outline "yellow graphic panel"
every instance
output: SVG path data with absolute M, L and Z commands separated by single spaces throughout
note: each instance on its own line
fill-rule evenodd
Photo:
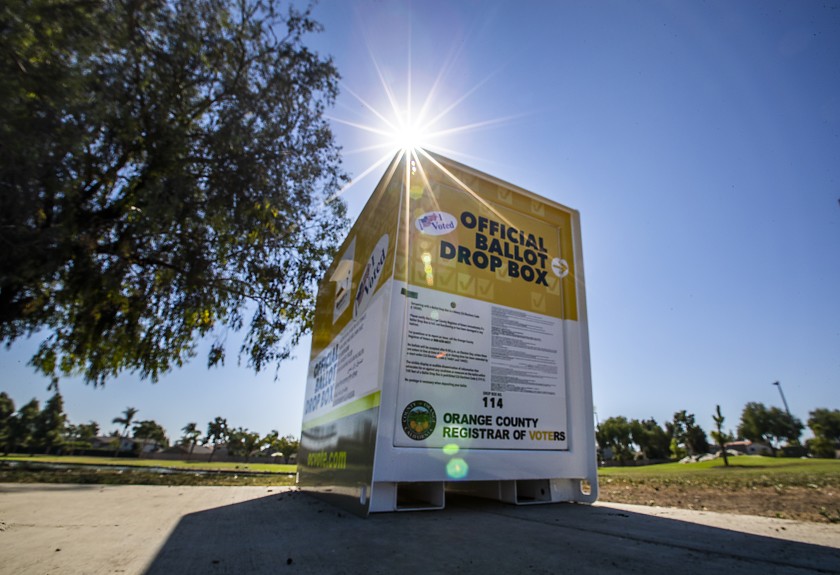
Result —
M 398 265 L 396 277 L 412 284 L 563 319 L 577 320 L 576 292 L 574 280 L 571 214 L 541 199 L 451 167 L 437 164 L 431 159 L 422 163 L 410 179 L 423 181 L 423 193 L 409 196 L 404 233 L 408 242 L 406 270 L 402 275 Z
M 362 313 L 377 291 L 393 274 L 395 269 L 402 277 L 408 271 L 406 258 L 396 258 L 397 253 L 405 243 L 398 238 L 402 197 L 402 191 L 405 187 L 405 161 L 395 158 L 337 253 L 336 257 L 320 284 L 316 304 L 311 357 L 315 357 L 328 346 L 353 318 Z M 426 242 L 430 250 L 432 242 Z

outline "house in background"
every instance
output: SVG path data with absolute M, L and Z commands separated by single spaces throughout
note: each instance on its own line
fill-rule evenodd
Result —
M 733 450 L 746 455 L 773 455 L 773 452 L 770 446 L 763 443 L 755 442 L 748 440 L 743 440 L 739 441 L 729 442 L 724 445 L 727 450 Z
M 153 453 L 160 450 L 163 446 L 155 440 L 149 439 L 137 439 L 125 437 L 107 436 L 98 436 L 91 439 L 91 449 L 96 450 L 105 450 L 118 451 L 121 453 L 129 453 L 133 452 L 145 454 Z M 117 450 L 117 442 L 119 442 L 119 447 Z
M 143 438 L 145 439 L 135 439 L 137 438 L 129 440 L 133 442 L 132 450 L 133 450 L 142 455 L 153 453 L 160 451 L 166 446 L 153 439 Z
M 130 438 L 126 438 L 114 436 L 97 436 L 91 439 L 91 449 L 98 450 L 117 450 L 120 452 L 129 452 L 133 450 L 134 446 L 134 440 Z M 117 442 L 119 442 L 119 449 L 117 449 Z

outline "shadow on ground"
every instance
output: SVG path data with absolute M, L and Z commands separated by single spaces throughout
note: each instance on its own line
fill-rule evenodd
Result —
M 770 538 L 608 508 L 567 504 L 518 507 L 485 500 L 448 496 L 445 511 L 378 514 L 362 519 L 303 493 L 289 492 L 183 516 L 147 571 L 151 574 L 226 573 L 366 574 L 507 573 L 595 574 L 612 573 L 762 573 L 840 573 L 840 550 Z

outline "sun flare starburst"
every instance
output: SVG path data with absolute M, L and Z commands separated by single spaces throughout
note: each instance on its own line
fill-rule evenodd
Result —
M 463 112 L 462 106 L 467 99 L 478 91 L 496 72 L 490 74 L 465 91 L 446 100 L 441 87 L 444 83 L 444 78 L 451 68 L 451 62 L 441 67 L 434 81 L 430 83 L 420 106 L 412 106 L 412 65 L 409 57 L 405 85 L 399 87 L 405 95 L 401 98 L 396 95 L 397 86 L 388 81 L 370 47 L 368 53 L 386 104 L 377 106 L 342 82 L 342 90 L 360 104 L 365 116 L 362 120 L 352 120 L 336 116 L 330 116 L 332 122 L 355 129 L 367 135 L 366 143 L 345 151 L 346 155 L 382 153 L 343 187 L 336 195 L 341 194 L 391 160 L 398 153 L 405 154 L 407 159 L 417 158 L 418 153 L 427 150 L 455 156 L 472 157 L 463 150 L 452 149 L 452 137 L 458 135 L 491 127 L 512 121 L 521 115 L 505 116 L 483 121 L 455 123 L 456 110 Z M 469 115 L 461 112 L 459 119 Z

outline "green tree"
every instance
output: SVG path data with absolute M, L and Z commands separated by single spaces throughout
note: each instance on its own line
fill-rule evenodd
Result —
M 124 439 L 128 438 L 128 432 L 131 425 L 138 410 L 132 407 L 128 407 L 123 411 L 123 416 L 114 418 L 111 422 L 123 426 L 122 434 L 116 434 L 117 440 L 115 449 L 114 458 L 118 455 Z
M 806 447 L 808 451 L 813 457 L 820 458 L 835 459 L 837 456 L 837 444 L 823 437 L 815 437 L 806 440 Z
M 689 453 L 693 455 L 699 455 L 709 453 L 709 445 L 706 433 L 700 425 L 695 424 L 688 428 L 686 443 Z
M 653 460 L 662 459 L 667 459 L 669 456 L 670 438 L 663 428 L 653 418 L 646 420 L 631 420 L 630 423 L 632 440 L 644 454 L 645 458 Z
M 809 412 L 808 426 L 812 431 L 816 437 L 821 437 L 834 442 L 840 442 L 840 410 L 836 409 L 832 410 L 825 408 L 819 408 Z
M 784 411 L 776 407 L 767 408 L 763 403 L 751 402 L 746 404 L 742 412 L 741 419 L 738 429 L 739 436 L 752 441 L 765 443 L 769 445 L 775 454 L 783 439 L 791 443 L 797 443 L 804 427 L 799 419 L 789 415 Z
M 259 434 L 248 430 L 239 426 L 238 428 L 230 432 L 228 440 L 228 451 L 231 455 L 245 457 L 247 462 L 250 458 L 262 445 L 263 441 Z
M 92 441 L 99 433 L 99 425 L 93 420 L 86 424 L 69 424 L 66 429 L 66 445 L 73 452 L 78 449 L 89 449 L 92 445 Z
M 225 443 L 229 440 L 230 431 L 226 419 L 217 416 L 212 422 L 208 423 L 207 431 L 204 443 L 210 442 L 213 445 L 211 454 L 208 460 L 212 461 L 214 455 L 219 444 Z
M 40 330 L 47 334 L 30 363 L 52 379 L 75 373 L 97 386 L 127 369 L 152 380 L 194 357 L 199 338 L 216 337 L 207 359 L 210 366 L 225 360 L 224 332 L 245 330 L 239 354 L 256 371 L 287 358 L 303 333 L 311 327 L 316 285 L 347 227 L 344 204 L 335 195 L 345 179 L 338 151 L 324 113 L 337 94 L 338 75 L 332 61 L 306 48 L 303 37 L 320 29 L 308 11 L 281 11 L 276 0 L 181 0 L 62 2 L 6 0 L 0 14 L 0 239 L 0 340 L 8 344 Z
M 755 442 L 762 442 L 771 445 L 769 430 L 770 429 L 768 412 L 766 406 L 762 403 L 754 402 L 750 402 L 745 405 L 742 411 L 740 422 L 737 429 L 738 435 L 743 438 Z
M 278 431 L 272 430 L 263 440 L 263 444 L 268 446 L 276 453 L 282 453 L 283 463 L 288 463 L 291 457 L 297 453 L 299 448 L 299 440 L 292 435 L 280 436 Z
M 688 433 L 687 420 L 688 416 L 685 410 L 679 412 L 675 412 L 671 421 L 665 423 L 667 432 L 671 439 L 670 446 L 671 455 L 676 459 L 680 459 L 688 453 L 686 445 Z
M 819 408 L 809 412 L 808 427 L 813 431 L 814 437 L 806 442 L 809 450 L 815 457 L 830 458 L 836 458 L 837 447 L 840 442 L 840 410 L 830 410 L 826 408 Z
M 98 423 L 91 421 L 86 424 L 81 424 L 77 426 L 78 430 L 78 437 L 80 440 L 90 442 L 99 434 L 100 430 Z
M 144 445 L 150 442 L 154 442 L 157 447 L 167 447 L 169 444 L 165 429 L 159 424 L 153 420 L 142 420 L 134 423 L 133 430 L 133 438 Z
M 773 407 L 769 409 L 771 425 L 770 432 L 777 445 L 781 445 L 782 439 L 789 445 L 800 445 L 799 440 L 804 429 L 803 423 L 796 417 L 777 407 Z
M 14 402 L 6 392 L 0 392 L 0 447 L 4 454 L 8 454 L 12 449 L 11 441 L 13 433 L 12 429 L 14 420 L 15 408 Z
M 183 434 L 181 440 L 182 445 L 189 446 L 189 452 L 188 459 L 191 459 L 195 447 L 201 434 L 197 427 L 197 423 L 191 422 L 182 428 Z
M 694 414 L 687 413 L 686 409 L 675 413 L 674 414 L 672 421 L 666 423 L 666 429 L 668 434 L 671 438 L 671 452 L 673 457 L 679 459 L 685 456 L 686 454 L 692 456 L 708 452 L 708 443 L 705 433 L 700 426 L 696 424 Z
M 50 454 L 54 448 L 60 447 L 64 441 L 65 426 L 67 417 L 64 412 L 63 403 L 63 398 L 59 393 L 55 393 L 46 403 L 38 416 L 35 431 L 34 441 L 45 453 Z
M 611 417 L 603 421 L 596 430 L 596 438 L 599 446 L 602 450 L 609 449 L 612 451 L 614 459 L 622 463 L 631 459 L 633 455 L 633 449 L 632 432 L 630 424 L 624 416 Z
M 10 437 L 11 451 L 26 452 L 33 454 L 37 448 L 36 436 L 36 432 L 40 410 L 40 405 L 37 399 L 33 399 L 19 409 L 17 413 L 11 418 L 10 425 Z
M 712 437 L 720 449 L 724 460 L 725 466 L 729 466 L 727 451 L 725 445 L 727 442 L 731 441 L 731 437 L 727 433 L 723 431 L 723 424 L 725 419 L 721 412 L 719 405 L 716 405 L 716 414 L 712 416 L 716 426 L 716 429 L 711 432 Z

